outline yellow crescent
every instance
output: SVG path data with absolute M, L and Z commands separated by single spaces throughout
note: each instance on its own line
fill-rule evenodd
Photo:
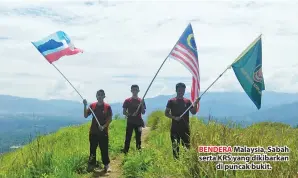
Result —
M 187 41 L 188 46 L 194 50 L 196 50 L 191 44 L 190 42 L 191 38 L 194 38 L 194 34 L 190 34 L 189 36 L 188 34 Z

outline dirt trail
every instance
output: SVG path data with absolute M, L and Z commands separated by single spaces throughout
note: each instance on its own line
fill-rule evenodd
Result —
M 119 154 L 114 160 L 111 160 L 111 164 L 110 162 L 112 172 L 105 174 L 104 175 L 103 171 L 97 172 L 94 173 L 92 177 L 95 178 L 103 177 L 114 178 L 118 178 L 122 177 L 122 166 L 121 168 L 122 161 L 124 157 L 124 155 L 123 154 Z M 144 145 L 147 138 L 149 134 L 150 128 L 151 127 L 144 127 L 142 131 L 142 136 L 141 141 L 142 139 L 142 145 Z

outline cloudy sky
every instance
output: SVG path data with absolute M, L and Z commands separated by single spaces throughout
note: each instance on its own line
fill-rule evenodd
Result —
M 42 56 L 31 43 L 59 30 L 65 31 L 74 42 L 75 46 L 84 50 L 83 54 L 61 58 L 55 64 L 75 86 L 83 96 L 89 100 L 95 100 L 95 92 L 101 88 L 105 90 L 108 102 L 121 102 L 130 95 L 130 84 L 139 84 L 142 96 L 159 67 L 170 51 L 184 30 L 188 23 L 192 24 L 198 49 L 201 78 L 201 90 L 206 89 L 213 81 L 258 35 L 262 33 L 263 51 L 263 72 L 265 80 L 266 90 L 281 92 L 296 92 L 298 88 L 298 22 L 298 1 L 176 1 L 97 1 L 74 0 L 70 1 L 32 1 L 0 1 L 0 94 L 5 94 L 43 99 L 67 99 L 81 101 L 79 97 L 65 80 Z M 176 83 L 181 81 L 186 83 L 190 92 L 191 75 L 186 68 L 176 61 L 172 60 L 167 60 L 150 89 L 146 97 L 153 97 L 160 94 L 173 94 Z M 232 70 L 228 70 L 224 75 L 209 91 L 243 91 Z

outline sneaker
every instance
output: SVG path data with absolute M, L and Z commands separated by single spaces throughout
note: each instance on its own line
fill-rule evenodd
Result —
M 141 134 L 142 131 L 142 127 L 138 127 L 138 130 Z
M 94 169 L 96 168 L 96 166 L 92 164 L 88 164 L 87 171 L 87 172 L 91 172 L 95 170 Z
M 110 172 L 111 172 L 111 169 L 109 165 L 105 165 L 104 168 L 105 173 Z
M 127 151 L 125 149 L 121 149 L 121 151 L 122 153 L 127 154 Z

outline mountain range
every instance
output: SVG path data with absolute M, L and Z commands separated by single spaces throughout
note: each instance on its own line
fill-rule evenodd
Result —
M 25 98 L 14 96 L 4 95 L 0 95 L 0 152 L 7 152 L 11 146 L 27 143 L 30 135 L 31 139 L 40 134 L 45 134 L 53 132 L 62 127 L 84 123 L 92 118 L 85 119 L 82 112 L 83 108 L 82 102 L 65 100 L 42 100 L 31 98 Z M 268 92 L 264 91 L 262 98 L 262 106 L 259 111 L 246 94 L 242 92 L 210 92 L 205 94 L 200 101 L 200 110 L 197 116 L 206 120 L 211 117 L 219 121 L 225 123 L 228 119 L 246 126 L 253 123 L 267 121 L 276 122 L 280 122 L 291 125 L 292 127 L 297 126 L 297 122 L 298 114 L 297 110 L 298 106 L 298 94 L 294 93 L 286 93 Z M 175 95 L 161 95 L 153 98 L 145 98 L 147 109 L 143 119 L 146 120 L 148 116 L 152 111 L 159 110 L 164 110 L 168 100 Z M 114 115 L 118 114 L 122 115 L 122 103 L 110 103 L 113 111 Z M 184 97 L 189 98 L 190 94 L 188 92 Z
M 269 119 L 282 122 L 285 119 L 296 117 L 298 114 L 296 111 L 298 104 L 298 94 L 294 93 L 263 92 L 262 101 L 262 107 L 259 111 L 244 92 L 207 92 L 202 98 L 200 102 L 200 111 L 197 115 L 200 117 L 208 117 L 209 115 L 220 118 L 225 117 L 238 120 L 241 118 L 250 120 L 254 118 L 255 121 L 261 121 Z M 81 102 L 65 100 L 42 100 L 30 98 L 25 98 L 14 96 L 4 95 L 0 95 L 0 117 L 6 115 L 19 115 L 52 116 L 64 116 L 78 118 L 82 118 L 82 112 L 83 106 Z M 161 95 L 153 98 L 146 98 L 145 100 L 147 108 L 147 112 L 144 117 L 145 119 L 152 111 L 161 109 L 164 110 L 168 99 L 174 97 L 174 95 Z M 122 114 L 122 103 L 110 103 L 114 114 Z M 189 92 L 184 96 L 189 99 Z

